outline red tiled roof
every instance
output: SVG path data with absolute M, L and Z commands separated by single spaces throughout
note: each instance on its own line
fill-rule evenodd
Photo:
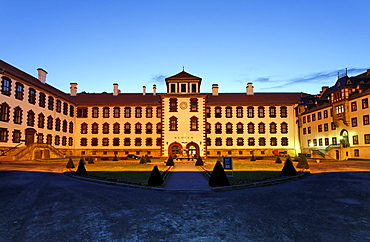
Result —
M 172 76 L 165 79 L 166 81 L 169 80 L 202 80 L 202 78 L 192 75 L 184 71 L 181 72 L 177 74 Z
M 247 104 L 256 105 L 264 105 L 262 104 L 271 105 L 288 104 L 299 103 L 301 97 L 309 95 L 305 93 L 254 93 L 254 95 L 247 95 L 244 93 L 219 93 L 219 96 L 213 96 L 210 93 L 207 98 L 207 104 L 210 105 L 249 105 Z
M 112 93 L 78 93 L 77 96 L 73 96 L 74 101 L 79 105 L 136 105 L 144 105 L 155 106 L 160 105 L 160 99 L 159 95 L 153 96 L 152 93 L 148 93 L 144 96 L 140 93 L 121 93 L 114 97 Z

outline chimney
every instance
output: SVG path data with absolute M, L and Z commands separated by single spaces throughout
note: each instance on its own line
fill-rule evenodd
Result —
M 248 83 L 246 89 L 246 94 L 249 95 L 254 95 L 254 90 L 253 83 Z
M 120 92 L 118 88 L 119 85 L 116 83 L 114 83 L 113 86 L 113 96 L 118 96 L 118 95 Z
M 38 79 L 41 83 L 45 84 L 46 82 L 46 77 L 48 73 L 44 70 L 41 68 L 39 68 L 37 69 L 38 73 Z
M 77 96 L 77 85 L 79 84 L 75 83 L 70 83 L 70 96 Z
M 146 86 L 143 86 L 143 96 L 147 95 L 146 94 Z
M 370 76 L 370 69 L 367 69 L 367 75 Z
M 218 96 L 218 84 L 212 84 L 212 96 Z
M 330 87 L 328 86 L 322 86 L 322 90 L 320 92 L 319 96 L 323 96 L 321 95 Z
M 156 85 L 154 83 L 153 88 L 153 96 L 156 96 Z

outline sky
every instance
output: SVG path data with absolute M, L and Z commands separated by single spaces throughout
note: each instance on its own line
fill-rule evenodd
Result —
M 369 46 L 370 34 L 370 0 L 258 0 L 234 0 L 230 1 L 208 0 L 131 0 L 85 0 L 44 1 L 34 0 L 0 0 L 2 16 L 0 45 L 1 45 L 0 59 L 36 77 L 38 68 L 42 68 L 48 72 L 47 83 L 67 93 L 72 82 L 78 82 L 78 92 L 112 92 L 114 83 L 118 83 L 122 93 L 141 93 L 143 85 L 147 87 L 148 92 L 152 92 L 152 85 L 157 84 L 157 92 L 166 92 L 165 78 L 176 74 L 184 70 L 191 74 L 202 78 L 201 92 L 211 92 L 212 84 L 219 84 L 219 92 L 245 92 L 246 83 L 252 82 L 255 92 L 304 92 L 317 95 L 323 86 L 331 86 L 336 83 L 338 72 L 343 75 L 346 67 L 349 77 L 359 74 L 370 68 L 370 50 Z

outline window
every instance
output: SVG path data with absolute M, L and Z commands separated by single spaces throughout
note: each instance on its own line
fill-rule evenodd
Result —
M 146 118 L 152 118 L 153 116 L 153 108 L 151 107 L 147 107 L 146 110 Z
M 305 128 L 303 128 L 303 134 L 304 136 L 307 132 L 307 129 Z
M 16 82 L 15 97 L 16 99 L 23 100 L 24 94 L 24 88 L 23 84 L 22 84 L 18 82 Z
M 355 135 L 351 138 L 353 138 L 353 145 L 358 145 L 359 144 L 358 139 L 358 135 Z
M 311 134 L 311 127 L 308 127 L 307 129 L 307 133 L 310 134 Z
M 198 131 L 198 118 L 194 116 L 190 118 L 190 131 Z
M 141 118 L 142 116 L 142 108 L 140 107 L 136 107 L 135 110 L 135 118 Z
M 104 123 L 102 129 L 102 133 L 105 134 L 109 134 L 109 124 L 108 123 Z
M 152 138 L 146 138 L 145 143 L 146 146 L 152 146 L 153 145 L 153 141 Z
M 87 118 L 88 109 L 86 108 L 77 108 L 77 118 Z M 60 100 L 57 100 L 57 104 L 58 102 Z
M 244 124 L 240 122 L 238 123 L 237 124 L 237 134 L 243 134 L 244 132 Z
M 35 120 L 35 115 L 33 111 L 31 110 L 27 112 L 27 125 L 30 126 L 34 126 Z
M 222 124 L 218 122 L 218 123 L 215 124 L 215 133 L 217 134 L 221 134 L 222 132 Z
M 72 121 L 70 121 L 69 124 L 69 133 L 71 133 L 72 134 L 74 130 L 74 126 Z
M 336 113 L 337 114 L 344 113 L 344 105 L 339 105 L 335 107 Z
M 74 106 L 72 105 L 70 105 L 70 115 L 69 113 L 70 117 L 74 117 Z
M 306 123 L 306 116 L 303 116 L 302 121 L 304 123 Z
M 2 83 L 1 88 L 2 86 L 1 93 L 4 95 L 10 96 L 11 90 L 11 80 L 5 77 L 2 77 Z
M 325 132 L 329 130 L 328 125 L 328 123 L 325 123 L 324 126 L 324 130 Z
M 135 138 L 135 146 L 141 146 L 142 144 L 142 139 L 140 138 Z
M 287 137 L 283 137 L 282 139 L 281 137 L 281 145 L 284 146 L 288 146 L 288 138 Z
M 265 108 L 263 107 L 258 107 L 258 118 L 264 118 L 265 116 Z
M 107 138 L 103 138 L 102 141 L 102 146 L 109 146 L 109 139 Z
M 363 118 L 363 125 L 369 125 L 369 115 L 364 115 Z
M 160 122 L 156 124 L 156 133 L 158 134 L 162 134 L 162 125 Z
M 233 127 L 232 123 L 228 122 L 226 125 L 226 134 L 232 134 L 233 132 Z
M 266 146 L 266 139 L 264 137 L 260 137 L 259 140 L 259 146 Z
M 321 124 L 319 125 L 318 126 L 318 132 L 322 132 L 322 124 Z
M 157 118 L 161 118 L 162 116 L 162 108 L 161 107 L 157 107 L 156 110 L 156 116 Z
M 324 110 L 323 114 L 324 112 L 324 118 L 328 118 L 328 110 Z
M 130 134 L 131 132 L 131 124 L 129 123 L 125 123 L 124 126 L 124 133 L 126 134 Z
M 83 134 L 87 134 L 87 127 L 88 127 L 87 123 L 82 123 L 80 129 L 80 133 Z
M 332 143 L 333 145 L 337 145 L 337 138 L 336 137 L 332 137 Z
M 80 146 L 87 146 L 87 139 L 85 138 L 81 138 L 80 141 Z
M 46 143 L 50 145 L 52 145 L 52 135 L 50 134 L 48 134 L 46 138 Z
M 365 144 L 370 144 L 370 134 L 365 134 L 364 137 Z
M 99 128 L 98 127 L 98 123 L 93 123 L 92 125 L 92 129 L 91 133 L 94 134 L 98 134 Z
M 8 140 L 8 130 L 5 128 L 0 128 L 0 142 L 7 142 Z
M 15 124 L 21 124 L 22 122 L 22 120 L 23 110 L 18 106 L 14 109 L 13 120 Z
M 131 108 L 129 107 L 125 107 L 124 110 L 124 117 L 126 118 L 130 118 L 131 116 Z
M 254 107 L 248 107 L 247 110 L 247 117 L 250 118 L 254 118 Z
M 352 112 L 357 111 L 357 102 L 355 101 L 356 102 L 351 102 L 351 110 Z
M 283 118 L 287 118 L 288 117 L 287 108 L 288 107 L 283 106 L 281 107 L 280 108 L 280 117 Z
M 69 137 L 68 141 L 68 145 L 71 146 L 73 146 L 73 138 L 71 137 Z
M 311 122 L 311 115 L 308 115 L 307 118 L 307 122 Z
M 21 141 L 21 131 L 19 130 L 13 130 L 12 142 L 15 143 L 20 143 Z
M 334 122 L 331 122 L 331 130 L 336 130 L 336 124 L 335 126 Z
M 153 125 L 151 123 L 147 123 L 146 126 L 146 134 L 152 134 L 153 132 Z
M 54 141 L 55 146 L 56 145 L 60 145 L 60 136 L 56 135 Z
M 215 145 L 218 146 L 222 146 L 222 139 L 220 138 L 216 138 L 215 141 Z
M 53 128 L 53 118 L 50 114 L 47 118 L 47 128 L 48 130 L 52 130 Z
M 113 134 L 119 134 L 120 132 L 120 124 L 116 122 L 116 123 L 113 124 Z
M 329 138 L 325 138 L 325 146 L 329 146 Z
M 109 118 L 110 116 L 110 108 L 108 107 L 104 107 L 103 110 L 103 118 Z
M 68 115 L 68 105 L 69 107 L 68 103 L 64 102 L 63 103 L 63 113 L 64 115 Z
M 232 107 L 226 107 L 225 110 L 226 114 L 225 112 L 225 117 L 228 118 L 232 118 Z
M 255 138 L 251 137 L 249 137 L 248 140 L 248 146 L 255 146 Z
M 41 112 L 38 116 L 38 127 L 40 128 L 44 128 L 45 122 L 45 118 L 43 114 Z
M 354 157 L 360 157 L 359 150 L 360 149 L 354 149 Z
M 211 134 L 211 124 L 207 122 L 206 123 L 205 127 L 206 131 L 206 134 Z
M 322 119 L 322 112 L 318 112 L 317 115 L 318 113 L 317 117 L 319 121 L 320 120 Z
M 222 117 L 222 113 L 220 112 L 222 112 L 222 108 L 220 107 L 215 107 L 215 118 L 221 118 Z
M 135 134 L 141 134 L 142 132 L 142 124 L 140 123 L 136 123 L 135 126 Z
M 272 122 L 271 124 L 270 122 L 270 133 L 273 134 L 277 133 L 277 130 L 276 123 Z
M 269 117 L 272 118 L 276 118 L 276 107 L 269 107 Z
M 198 99 L 196 98 L 191 98 L 190 101 L 190 112 L 197 112 L 198 110 Z
M 231 138 L 227 138 L 226 141 L 226 146 L 232 146 L 233 144 L 233 139 Z
M 63 120 L 62 125 L 62 130 L 63 132 L 67 132 L 67 130 L 68 124 L 66 120 Z
M 172 93 L 176 93 L 176 84 L 172 83 L 170 85 L 170 92 Z
M 243 118 L 243 108 L 241 107 L 236 107 L 236 117 L 239 118 Z
M 124 146 L 131 146 L 131 139 L 129 138 L 125 138 L 124 141 Z
M 353 118 L 351 120 L 352 127 L 357 127 L 357 117 Z
M 67 140 L 66 136 L 63 136 L 62 139 L 62 145 L 65 146 L 66 146 L 67 142 Z
M 181 86 L 181 92 L 183 93 L 187 92 L 186 88 L 187 90 L 186 85 L 187 84 L 182 83 Z
M 116 118 L 120 118 L 120 110 L 121 112 L 120 107 L 114 107 L 113 110 L 113 117 Z
M 37 142 L 38 144 L 42 144 L 44 139 L 44 137 L 43 133 L 37 133 Z
M 244 146 L 244 138 L 239 137 L 238 139 L 237 137 L 237 146 Z
M 99 116 L 99 108 L 97 107 L 93 107 L 92 109 L 92 113 L 91 114 L 92 118 L 98 118 Z
M 91 146 L 98 146 L 98 138 L 92 138 L 91 141 Z
M 170 98 L 169 103 L 170 101 L 170 110 L 168 111 L 173 112 L 177 112 L 177 98 Z
M 28 98 L 28 102 L 32 104 L 35 104 L 36 102 L 36 93 L 35 89 L 31 88 L 29 88 Z
M 207 118 L 211 118 L 211 109 L 212 108 L 208 107 L 206 109 L 206 116 Z
M 49 110 L 53 110 L 54 108 L 54 98 L 52 96 L 48 96 L 48 108 Z
M 250 122 L 249 124 L 248 122 L 248 134 L 254 134 L 255 130 L 255 126 L 254 123 Z
M 283 134 L 287 134 L 288 132 L 288 124 L 285 122 L 284 122 L 280 124 L 281 133 Z
M 316 121 L 316 114 L 312 114 L 312 121 Z
M 61 102 L 62 101 L 58 100 L 56 102 L 56 111 L 59 113 L 61 113 Z
M 191 84 L 191 92 L 193 93 L 197 93 L 197 84 L 193 84 L 195 83 Z
M 366 99 L 362 99 L 362 109 L 365 109 L 369 107 L 368 104 L 368 98 L 364 98 Z
M 157 138 L 156 141 L 156 146 L 161 146 L 162 144 L 162 139 L 161 138 Z
M 169 121 L 170 121 L 170 126 L 169 128 L 171 128 L 168 130 L 173 131 L 177 131 L 177 118 L 173 116 L 172 116 Z
M 4 102 L 0 106 L 0 121 L 9 122 L 10 112 L 10 108 L 8 104 Z
M 271 138 L 270 139 L 270 145 L 273 146 L 277 146 L 277 138 L 273 137 Z
M 210 138 L 206 138 L 206 146 L 211 146 L 211 139 Z

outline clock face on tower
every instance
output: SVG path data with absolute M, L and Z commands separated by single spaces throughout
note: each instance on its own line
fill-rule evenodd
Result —
M 187 103 L 185 102 L 181 102 L 180 104 L 180 108 L 184 110 L 187 108 Z

